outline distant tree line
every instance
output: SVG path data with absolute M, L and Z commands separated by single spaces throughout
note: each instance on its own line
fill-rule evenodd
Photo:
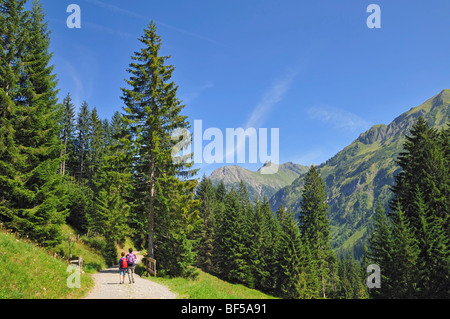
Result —
M 203 178 L 198 187 L 196 196 L 200 201 L 200 211 L 201 223 L 196 231 L 198 243 L 196 247 L 196 265 L 206 271 L 217 275 L 227 281 L 238 283 L 284 298 L 367 298 L 367 293 L 364 276 L 360 264 L 351 257 L 337 260 L 330 246 L 326 198 L 323 181 L 313 166 L 306 176 L 302 205 L 298 221 L 291 209 L 280 206 L 274 215 L 267 199 L 250 201 L 245 185 L 242 180 L 238 189 L 227 190 L 222 182 L 215 187 L 208 178 Z

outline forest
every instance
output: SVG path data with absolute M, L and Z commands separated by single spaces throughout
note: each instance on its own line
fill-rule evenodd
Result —
M 162 43 L 155 24 L 151 21 L 139 39 L 140 48 L 131 58 L 128 70 L 129 76 L 122 89 L 123 108 L 109 120 L 99 118 L 96 108 L 90 108 L 87 100 L 80 106 L 78 114 L 69 93 L 59 102 L 57 77 L 51 64 L 50 35 L 42 5 L 35 0 L 30 10 L 25 9 L 26 0 L 0 1 L 0 211 L 0 221 L 4 226 L 29 238 L 39 245 L 51 247 L 61 242 L 61 225 L 67 223 L 84 233 L 102 236 L 102 252 L 111 264 L 117 260 L 114 244 L 130 237 L 138 249 L 146 249 L 149 256 L 157 260 L 160 274 L 170 276 L 195 277 L 197 267 L 230 282 L 239 283 L 284 298 L 450 298 L 450 215 L 449 196 L 450 125 L 438 131 L 420 117 L 412 128 L 397 162 L 401 169 L 392 188 L 394 198 L 387 213 L 379 206 L 362 260 L 354 260 L 352 256 L 337 258 L 330 246 L 327 196 L 322 179 L 314 165 L 306 175 L 301 206 L 297 212 L 282 206 L 273 213 L 267 198 L 250 201 L 244 183 L 237 189 L 227 191 L 223 183 L 215 187 L 205 176 L 199 181 L 191 159 L 173 162 L 171 149 L 181 141 L 172 139 L 172 132 L 190 128 L 189 119 L 182 113 L 185 106 L 177 96 L 177 85 L 172 81 L 173 65 L 167 64 L 169 57 L 159 55 Z M 380 289 L 368 289 L 366 267 L 370 264 L 379 264 L 382 276 Z

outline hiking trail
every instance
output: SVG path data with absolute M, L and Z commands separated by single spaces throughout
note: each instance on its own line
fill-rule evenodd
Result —
M 168 287 L 154 282 L 150 280 L 141 278 L 140 276 L 135 273 L 134 278 L 135 283 L 129 284 L 128 274 L 126 275 L 124 284 L 119 284 L 119 275 L 118 266 L 114 265 L 95 274 L 91 275 L 95 284 L 94 288 L 88 293 L 85 299 L 176 299 L 177 295 L 171 291 Z M 134 252 L 137 258 L 136 263 L 140 263 L 142 259 L 142 255 L 138 252 Z

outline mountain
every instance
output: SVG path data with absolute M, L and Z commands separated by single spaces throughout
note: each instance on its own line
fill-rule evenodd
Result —
M 257 171 L 251 171 L 236 165 L 232 166 L 224 166 L 213 171 L 209 178 L 213 184 L 217 184 L 221 181 L 223 181 L 227 189 L 231 189 L 233 187 L 237 189 L 241 180 L 243 181 L 247 188 L 250 199 L 254 200 L 258 196 L 261 200 L 265 196 L 269 199 L 279 190 L 284 187 L 291 184 L 298 176 L 307 172 L 309 168 L 308 166 L 304 166 L 290 162 L 279 165 L 277 173 L 273 174 L 261 174 L 261 172 L 266 167 L 270 166 L 271 164 L 267 163 Z
M 413 108 L 399 116 L 388 125 L 376 125 L 360 135 L 355 141 L 324 163 L 317 167 L 321 176 L 326 184 L 326 190 L 328 195 L 330 226 L 332 241 L 332 246 L 338 254 L 342 253 L 353 252 L 356 257 L 361 256 L 367 234 L 367 230 L 373 215 L 376 202 L 379 198 L 387 211 L 391 193 L 390 188 L 394 183 L 394 176 L 400 171 L 395 161 L 402 149 L 405 137 L 419 116 L 423 116 L 431 126 L 438 128 L 444 126 L 450 116 L 450 90 L 444 90 L 437 95 L 428 100 L 421 105 Z M 295 212 L 299 211 L 301 200 L 301 195 L 304 182 L 303 176 L 299 176 L 294 182 L 278 191 L 270 200 L 271 205 L 274 210 L 281 204 L 292 207 Z

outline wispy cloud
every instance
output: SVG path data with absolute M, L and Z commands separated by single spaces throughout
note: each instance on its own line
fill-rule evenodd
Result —
M 98 0 L 84 0 L 87 2 L 99 7 L 121 14 L 127 15 L 133 18 L 138 19 L 144 20 L 148 22 L 150 18 L 149 17 L 121 7 L 114 5 Z M 164 22 L 152 19 L 158 26 L 164 27 L 171 30 L 199 39 L 218 45 L 223 46 L 220 42 L 214 40 L 193 32 L 188 31 L 188 30 L 171 25 Z
M 297 74 L 297 71 L 290 71 L 284 78 L 273 83 L 273 85 L 266 91 L 257 105 L 253 111 L 245 125 L 245 127 L 260 127 L 264 122 L 266 118 L 268 113 L 276 104 L 282 100 L 285 94 L 289 88 L 292 82 Z
M 186 103 L 190 103 L 201 95 L 201 93 L 208 89 L 213 87 L 214 86 L 212 82 L 211 81 L 207 81 L 205 82 L 197 88 L 188 94 L 183 98 L 183 102 Z
M 78 108 L 84 100 L 89 101 L 96 90 L 97 79 L 99 72 L 99 62 L 95 53 L 92 49 L 84 45 L 77 43 L 73 43 L 70 48 L 75 54 L 70 58 L 57 54 L 54 57 L 55 65 L 57 65 L 59 73 L 65 74 L 65 79 L 70 82 L 66 85 L 70 88 L 70 92 L 74 103 Z M 61 92 L 64 96 L 68 92 Z
M 129 15 L 129 16 L 140 19 L 147 19 L 149 18 L 145 16 L 126 9 L 101 1 L 97 0 L 84 0 L 87 2 L 97 6 L 100 7 L 104 8 L 117 13 Z
M 333 107 L 312 107 L 307 110 L 307 113 L 311 119 L 318 120 L 323 122 L 328 123 L 339 129 L 354 130 L 359 130 L 367 127 L 371 124 L 359 116 L 353 113 L 339 108 Z
M 75 106 L 78 108 L 81 104 L 81 103 L 85 98 L 85 90 L 82 79 L 76 69 L 71 63 L 66 60 L 64 64 L 63 65 L 63 69 L 69 76 L 72 82 L 72 88 L 73 92 L 71 92 L 73 101 Z
M 287 92 L 298 72 L 297 70 L 291 70 L 281 79 L 274 82 L 263 95 L 245 124 L 243 129 L 255 128 L 256 130 L 261 127 L 264 123 L 270 110 L 278 103 L 282 100 L 286 92 Z M 233 149 L 227 149 L 225 157 L 228 158 L 245 151 L 246 140 L 238 140 L 238 141 Z
M 136 35 L 127 32 L 115 30 L 111 28 L 107 27 L 94 23 L 86 21 L 83 21 L 82 25 L 83 27 L 87 27 L 103 33 L 107 33 L 116 36 L 127 39 L 136 39 Z

